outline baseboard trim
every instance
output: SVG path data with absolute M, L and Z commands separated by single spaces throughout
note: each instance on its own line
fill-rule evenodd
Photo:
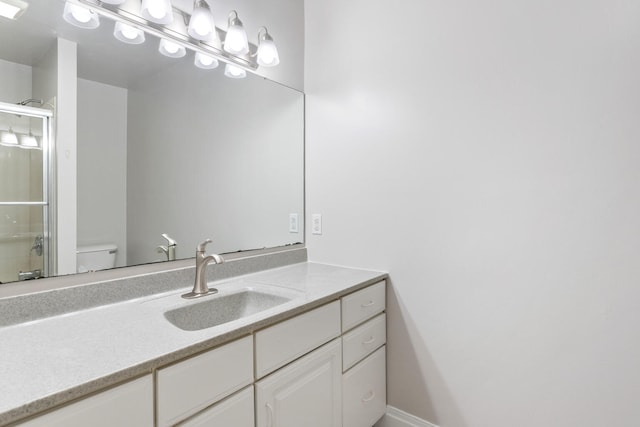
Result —
M 438 426 L 427 421 L 421 419 L 408 413 L 391 406 L 387 406 L 387 410 L 385 416 L 373 427 L 438 427 Z

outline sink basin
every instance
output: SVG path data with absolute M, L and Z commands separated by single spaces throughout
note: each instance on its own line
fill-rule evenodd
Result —
M 164 313 L 165 318 L 176 327 L 186 331 L 196 331 L 219 325 L 249 316 L 291 301 L 292 298 L 251 289 L 244 289 L 236 293 L 207 296 L 201 301 L 170 310 Z

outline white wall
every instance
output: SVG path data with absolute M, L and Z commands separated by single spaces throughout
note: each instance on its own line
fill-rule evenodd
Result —
M 149 78 L 138 87 L 129 89 L 129 111 L 134 120 L 130 120 L 128 132 L 127 212 L 128 264 L 134 264 L 164 259 L 156 250 L 157 245 L 166 244 L 160 235 L 165 232 L 178 242 L 178 258 L 194 257 L 196 245 L 206 238 L 214 239 L 208 250 L 216 253 L 286 245 L 302 241 L 303 183 L 303 96 L 299 93 L 253 75 L 236 81 L 201 69 L 187 74 L 185 68 L 194 71 L 191 64 L 177 61 L 175 66 Z M 289 213 L 299 213 L 300 233 L 289 233 Z
M 77 220 L 76 208 L 77 204 L 77 63 L 77 43 L 58 38 L 58 58 L 56 118 L 56 176 L 57 208 L 58 212 L 57 221 L 58 240 L 57 261 L 58 269 L 56 274 L 68 274 L 76 272 Z
M 127 90 L 122 88 L 78 78 L 78 117 L 77 210 L 77 233 L 78 245 L 114 243 L 118 246 L 116 266 L 124 266 L 126 261 L 126 217 L 127 141 Z
M 14 63 L 0 59 L 0 102 L 15 103 L 31 97 L 32 81 L 32 70 L 30 66 Z
M 307 97 L 307 214 L 323 213 L 323 236 L 307 235 L 310 259 L 316 261 L 387 270 L 392 275 L 389 296 L 389 404 L 444 427 L 487 426 L 634 426 L 640 416 L 637 400 L 640 384 L 640 286 L 640 197 L 640 78 L 640 3 L 632 0 L 442 2 L 405 0 L 392 4 L 378 0 L 306 0 L 305 89 Z

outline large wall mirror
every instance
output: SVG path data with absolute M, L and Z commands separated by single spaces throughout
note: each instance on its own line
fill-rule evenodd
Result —
M 158 40 L 151 37 L 142 45 L 126 45 L 113 38 L 113 23 L 105 22 L 93 31 L 72 27 L 62 19 L 64 2 L 60 0 L 32 0 L 25 14 L 16 21 L 0 20 L 0 102 L 14 104 L 33 98 L 56 104 L 40 93 L 43 66 L 62 40 L 76 49 L 77 75 L 76 153 L 59 152 L 58 156 L 77 156 L 75 183 L 76 189 L 75 234 L 69 248 L 110 245 L 117 247 L 115 267 L 168 261 L 166 234 L 177 243 L 175 259 L 193 258 L 196 245 L 206 237 L 214 240 L 207 250 L 222 253 L 290 245 L 303 242 L 304 98 L 302 93 L 279 83 L 248 73 L 245 79 L 231 79 L 224 76 L 222 68 L 204 71 L 193 66 L 193 52 L 181 60 L 158 55 Z M 0 249 L 3 260 L 16 252 L 19 256 L 1 268 L 0 283 L 18 281 L 19 274 L 37 269 L 41 251 L 34 248 L 43 233 L 45 238 L 56 230 L 55 224 L 46 224 L 52 229 L 31 228 L 34 215 L 14 215 L 15 208 L 0 205 Z M 3 147 L 0 161 L 9 161 L 20 147 Z M 3 167 L 1 186 L 15 185 L 18 178 L 5 176 L 11 168 Z M 0 123 L 0 131 L 9 129 L 20 119 L 10 117 Z M 61 241 L 70 238 L 61 231 L 57 238 Z M 58 163 L 56 173 L 65 174 Z M 47 108 L 35 102 L 27 105 Z M 76 257 L 65 253 L 56 257 Z

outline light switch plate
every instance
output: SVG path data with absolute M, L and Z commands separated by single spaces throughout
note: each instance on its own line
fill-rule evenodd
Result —
M 312 214 L 312 234 L 319 235 L 323 234 L 322 233 L 322 215 L 320 214 Z
M 298 233 L 299 231 L 298 214 L 296 213 L 290 213 L 289 216 L 289 232 L 292 233 Z

